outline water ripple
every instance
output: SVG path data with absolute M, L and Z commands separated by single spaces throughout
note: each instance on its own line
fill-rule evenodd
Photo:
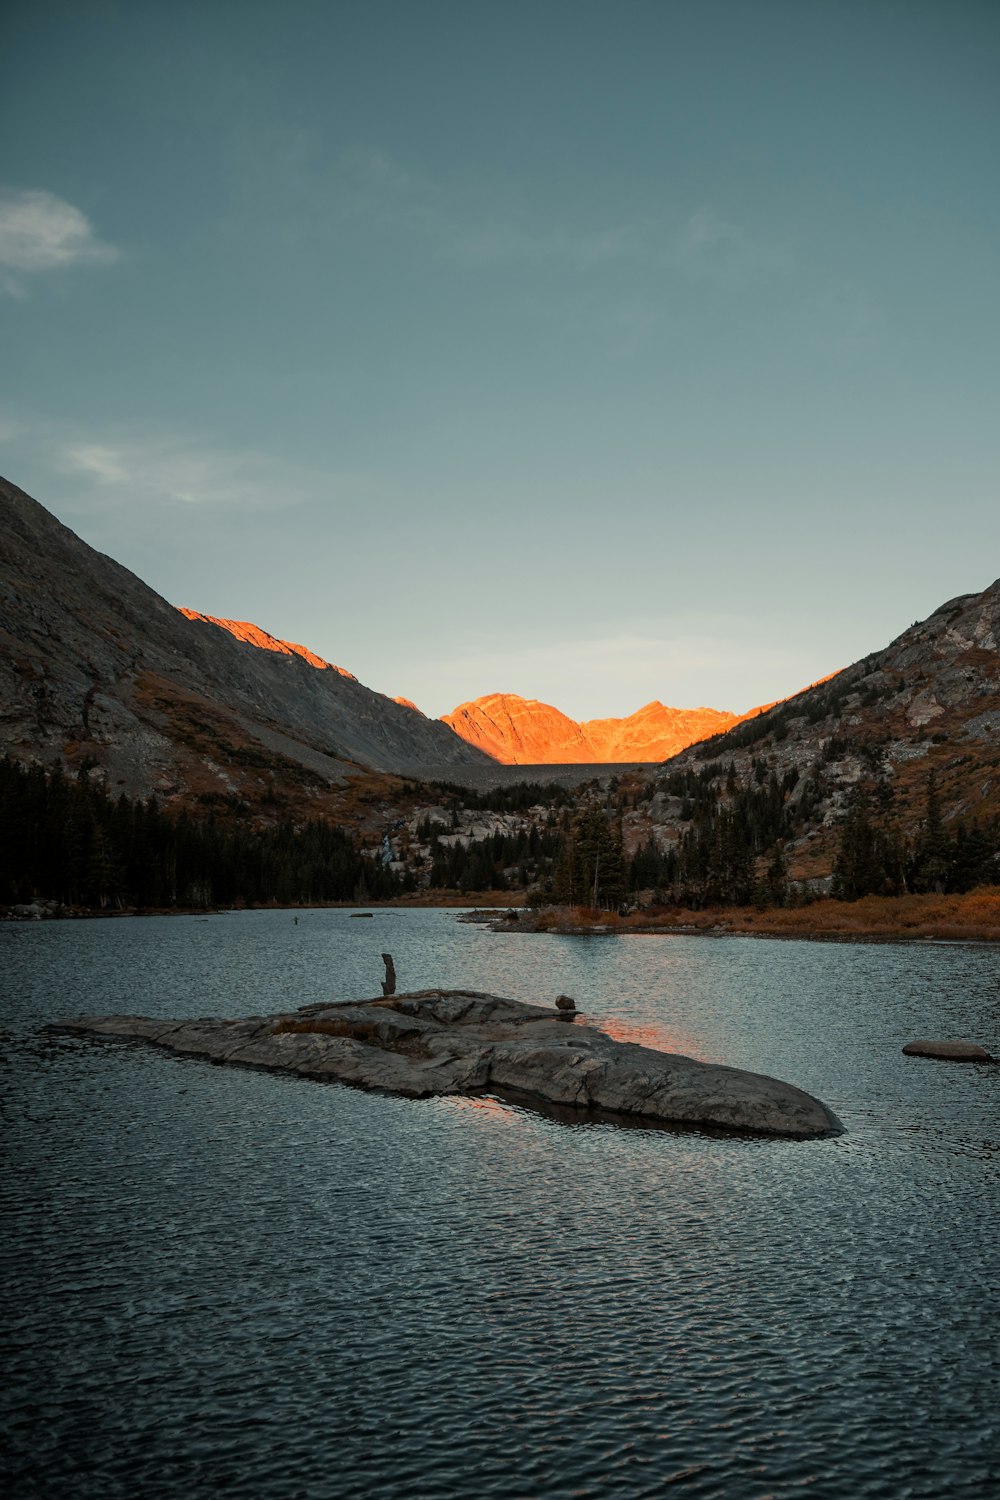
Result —
M 996 1421 L 998 1070 L 928 1066 L 899 1053 L 909 1036 L 947 1029 L 993 1045 L 999 957 L 992 951 L 653 939 L 582 944 L 457 927 L 447 913 L 380 913 L 368 924 L 317 911 L 293 926 L 286 913 L 0 929 L 4 982 L 5 1292 L 4 1474 L 13 1495 L 325 1497 L 640 1497 L 669 1491 L 700 1497 L 981 1497 L 1000 1483 Z M 390 947 L 406 987 L 445 982 L 544 999 L 571 992 L 591 1016 L 617 1016 L 636 1033 L 686 1039 L 684 1050 L 787 1077 L 823 1097 L 849 1127 L 844 1137 L 808 1144 L 566 1125 L 496 1100 L 404 1101 L 171 1057 L 129 1046 L 48 1039 L 38 1025 L 68 1010 L 231 1015 L 372 993 Z

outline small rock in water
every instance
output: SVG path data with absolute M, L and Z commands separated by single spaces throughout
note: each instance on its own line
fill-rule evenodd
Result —
M 929 1057 L 944 1060 L 984 1062 L 996 1061 L 987 1050 L 978 1044 L 960 1040 L 918 1040 L 906 1044 L 902 1050 L 905 1055 Z
M 555 1005 L 560 1011 L 569 1012 L 575 1012 L 577 1008 L 575 1000 L 567 995 L 559 995 L 556 999 Z

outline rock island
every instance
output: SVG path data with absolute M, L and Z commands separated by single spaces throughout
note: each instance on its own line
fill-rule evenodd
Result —
M 415 1098 L 452 1094 L 493 1094 L 529 1105 L 636 1123 L 681 1125 L 798 1138 L 814 1138 L 838 1133 L 844 1128 L 824 1104 L 796 1087 L 766 1076 L 616 1040 L 565 1007 L 557 1009 L 471 991 L 435 989 L 358 1002 L 313 1004 L 293 1012 L 239 1019 L 173 1019 L 121 1016 L 63 1021 L 51 1028 L 62 1032 L 141 1041 L 211 1062 L 279 1070 Z

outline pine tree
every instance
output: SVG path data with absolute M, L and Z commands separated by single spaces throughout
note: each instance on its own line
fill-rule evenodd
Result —
M 769 904 L 773 906 L 784 906 L 788 897 L 788 866 L 784 851 L 780 843 L 775 843 L 766 871 L 766 891 Z
M 943 825 L 941 802 L 935 773 L 932 769 L 928 774 L 925 815 L 914 853 L 913 885 L 916 890 L 942 893 L 950 888 L 950 879 L 954 862 L 954 850 Z

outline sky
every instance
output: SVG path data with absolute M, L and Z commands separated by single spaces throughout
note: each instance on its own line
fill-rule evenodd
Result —
M 985 0 L 325 0 L 4 0 L 0 23 L 0 471 L 175 604 L 258 623 L 437 715 L 491 691 L 539 698 L 580 719 L 628 714 L 649 701 L 740 710 L 786 695 L 881 646 L 951 597 L 982 589 L 1000 575 L 1000 193 L 1000 3 Z

